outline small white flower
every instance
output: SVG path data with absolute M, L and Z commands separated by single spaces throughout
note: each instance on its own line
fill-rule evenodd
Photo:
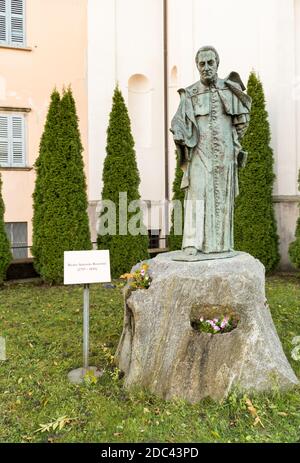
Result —
M 300 336 L 297 336 L 293 338 L 291 343 L 293 344 L 291 345 L 296 345 L 300 344 Z
M 294 360 L 299 361 L 300 361 L 300 344 L 297 345 L 297 346 L 293 348 L 291 352 L 291 356 Z

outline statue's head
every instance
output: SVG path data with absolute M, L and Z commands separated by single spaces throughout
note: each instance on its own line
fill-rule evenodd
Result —
M 195 58 L 197 67 L 199 71 L 201 79 L 204 83 L 209 83 L 213 81 L 216 77 L 219 64 L 219 57 L 218 53 L 214 47 L 210 46 L 204 46 L 199 49 L 197 53 Z

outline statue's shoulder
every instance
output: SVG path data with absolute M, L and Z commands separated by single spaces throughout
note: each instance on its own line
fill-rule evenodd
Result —
M 204 89 L 204 87 L 200 80 L 185 88 L 184 90 L 186 94 L 187 95 L 191 97 L 197 94 L 202 93 L 203 93 Z
M 245 92 L 246 89 L 238 73 L 236 72 L 231 72 L 227 78 L 225 79 L 225 83 L 227 87 L 242 103 L 245 108 L 250 112 L 251 108 L 251 104 L 252 100 L 250 96 Z
M 246 88 L 242 81 L 242 80 L 240 76 L 237 72 L 233 71 L 224 79 L 224 83 L 227 84 L 228 81 L 229 85 L 234 85 L 243 91 L 247 89 Z
M 216 85 L 217 89 L 221 90 L 225 90 L 229 88 L 228 87 L 226 84 L 226 79 L 224 79 L 218 78 L 217 81 Z

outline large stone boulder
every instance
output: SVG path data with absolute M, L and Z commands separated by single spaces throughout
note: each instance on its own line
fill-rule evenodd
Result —
M 190 262 L 174 261 L 179 252 L 175 252 L 162 254 L 148 261 L 152 282 L 148 289 L 125 291 L 125 304 L 124 327 L 116 355 L 116 359 L 120 369 L 125 373 L 125 387 L 141 386 L 166 399 L 179 397 L 191 402 L 196 402 L 207 396 L 217 400 L 224 398 L 234 387 L 241 391 L 267 391 L 273 388 L 288 389 L 299 383 L 286 358 L 274 326 L 265 296 L 265 274 L 263 264 L 248 254 L 242 253 L 227 259 Z M 230 332 L 214 334 L 199 332 L 193 328 L 194 319 L 219 317 L 226 314 L 235 316 L 239 321 L 237 327 Z

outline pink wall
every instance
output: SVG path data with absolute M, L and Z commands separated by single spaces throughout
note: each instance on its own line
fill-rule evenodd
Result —
M 88 172 L 87 139 L 87 91 L 86 87 L 87 59 L 87 9 L 86 0 L 53 0 L 49 1 L 33 0 L 26 0 L 26 46 L 33 50 L 29 51 L 0 47 L 1 66 L 0 71 L 0 106 L 23 107 L 32 109 L 26 116 L 27 125 L 26 132 L 27 163 L 30 168 L 38 155 L 39 144 L 45 121 L 50 95 L 54 87 L 61 91 L 64 86 L 71 84 L 76 102 L 84 151 L 86 176 Z M 9 171 L 1 169 L 3 184 L 3 197 L 6 209 L 5 222 L 23 221 L 28 223 L 28 230 L 29 244 L 31 244 L 32 194 L 34 187 L 34 170 L 26 171 Z

